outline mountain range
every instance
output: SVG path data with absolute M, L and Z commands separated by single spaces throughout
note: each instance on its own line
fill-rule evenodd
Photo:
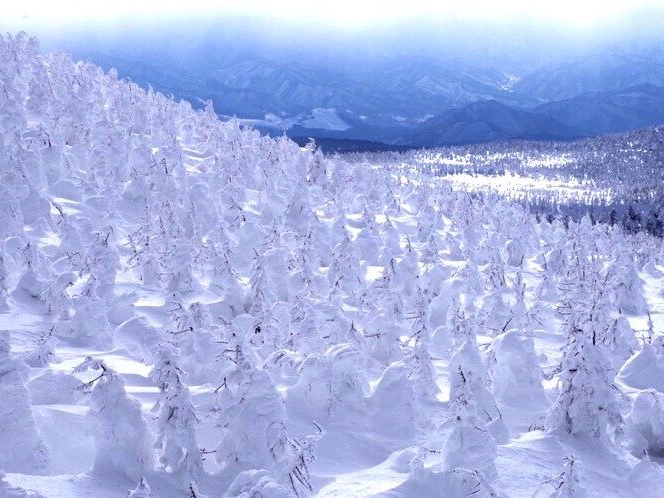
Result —
M 250 51 L 189 57 L 166 53 L 150 56 L 134 53 L 128 49 L 105 52 L 98 48 L 73 50 L 74 55 L 108 68 L 115 67 L 121 76 L 200 106 L 210 99 L 221 117 L 236 117 L 268 134 L 333 141 L 349 140 L 356 144 L 365 141 L 402 146 L 435 146 L 517 139 L 566 140 L 634 129 L 664 123 L 664 52 L 656 42 L 645 48 L 607 48 L 577 59 L 515 68 L 501 66 L 500 60 L 484 62 L 418 57 L 376 56 L 368 58 L 324 56 L 295 58 Z

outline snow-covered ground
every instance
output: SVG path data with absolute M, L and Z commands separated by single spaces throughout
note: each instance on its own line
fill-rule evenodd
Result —
M 281 117 L 272 113 L 266 114 L 264 120 L 256 119 L 243 119 L 240 121 L 252 126 L 275 128 L 282 130 L 288 130 L 295 126 L 300 126 L 306 128 L 313 129 L 342 131 L 347 130 L 351 127 L 338 115 L 336 108 L 316 108 L 307 113 L 303 113 L 290 117 Z
M 469 194 L 463 184 L 431 186 L 429 176 L 397 178 L 390 165 L 349 162 L 218 121 L 211 108 L 199 112 L 60 54 L 41 56 L 34 41 L 23 35 L 0 38 L 0 309 L 0 497 L 165 497 L 504 497 L 657 496 L 664 494 L 664 273 L 661 240 L 582 219 L 579 223 L 538 220 L 518 204 Z

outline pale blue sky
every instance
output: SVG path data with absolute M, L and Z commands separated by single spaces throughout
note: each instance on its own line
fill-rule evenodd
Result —
M 93 18 L 126 17 L 144 16 L 153 18 L 170 17 L 195 14 L 213 15 L 220 14 L 257 14 L 297 21 L 326 23 L 342 27 L 350 27 L 422 17 L 427 19 L 436 18 L 488 19 L 500 21 L 508 19 L 523 18 L 580 26 L 594 25 L 618 19 L 636 9 L 662 6 L 664 0 L 564 0 L 548 1 L 526 0 L 415 0 L 387 2 L 383 0 L 340 0 L 328 1 L 294 0 L 267 1 L 263 0 L 116 0 L 105 2 L 85 0 L 22 0 L 17 2 L 2 2 L 0 6 L 0 23 L 10 25 L 27 21 L 38 24 L 53 24 L 89 21 Z

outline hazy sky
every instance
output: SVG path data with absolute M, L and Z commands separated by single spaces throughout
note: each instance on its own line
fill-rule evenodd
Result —
M 435 0 L 415 0 L 387 2 L 383 0 L 336 0 L 332 1 L 298 0 L 231 0 L 118 0 L 106 1 L 84 0 L 4 0 L 0 6 L 0 24 L 7 28 L 28 24 L 50 25 L 77 24 L 93 20 L 107 20 L 114 17 L 148 17 L 154 20 L 197 14 L 206 16 L 224 14 L 257 14 L 294 21 L 317 22 L 343 28 L 419 18 L 454 18 L 504 21 L 517 18 L 564 24 L 580 27 L 617 20 L 633 11 L 662 6 L 664 0 Z
M 169 65 L 176 62 L 189 66 L 198 62 L 209 65 L 211 60 L 251 53 L 277 60 L 321 60 L 337 65 L 344 61 L 351 67 L 363 60 L 378 60 L 382 57 L 434 57 L 441 60 L 455 58 L 483 64 L 498 60 L 502 68 L 519 72 L 520 68 L 578 58 L 603 47 L 664 37 L 664 0 L 412 0 L 402 1 L 366 0 L 0 0 L 0 29 L 12 32 L 23 30 L 38 37 L 44 50 L 65 49 L 77 56 L 95 61 L 98 54 L 142 60 L 160 60 Z

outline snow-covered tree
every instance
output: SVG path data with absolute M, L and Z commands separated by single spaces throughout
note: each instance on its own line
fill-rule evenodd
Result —
M 97 280 L 97 294 L 103 298 L 109 297 L 113 291 L 117 274 L 117 268 L 119 261 L 119 257 L 118 252 L 112 241 L 113 230 L 110 226 L 106 233 L 97 232 L 93 241 L 88 247 L 85 258 L 87 271 Z
M 273 450 L 286 438 L 286 421 L 285 406 L 281 395 L 267 372 L 250 367 L 239 365 L 235 381 L 227 381 L 227 386 L 219 391 L 218 398 L 219 425 L 223 435 L 217 447 L 216 458 L 222 466 L 235 466 L 240 469 L 273 469 L 277 464 Z
M 332 289 L 336 288 L 352 294 L 356 294 L 365 287 L 364 270 L 363 266 L 360 262 L 359 256 L 345 228 L 342 233 L 340 242 L 335 247 L 331 258 L 332 260 L 328 272 L 328 278 Z
M 6 283 L 7 276 L 7 272 L 2 254 L 0 254 L 0 311 L 7 309 L 6 299 L 7 291 L 7 281 Z
M 151 498 L 152 496 L 150 486 L 145 478 L 141 478 L 138 484 L 133 490 L 129 490 L 127 493 L 128 498 Z
M 168 472 L 174 475 L 183 486 L 188 486 L 192 480 L 196 480 L 202 471 L 202 465 L 201 452 L 197 443 L 196 428 L 198 421 L 195 408 L 192 403 L 189 392 L 182 379 L 183 374 L 178 365 L 177 352 L 171 347 L 164 345 L 159 348 L 157 361 L 151 372 L 151 377 L 157 384 L 161 393 L 160 399 L 155 407 L 158 412 L 156 421 L 157 429 L 157 437 L 156 446 L 158 450 L 160 462 Z
M 522 335 L 516 330 L 512 330 L 498 336 L 492 340 L 487 361 L 492 390 L 496 400 L 502 404 L 522 408 L 532 407 L 536 409 L 546 407 L 547 403 L 542 384 L 542 372 L 536 354 L 532 338 Z
M 410 341 L 412 344 L 407 344 L 408 349 L 404 356 L 404 360 L 412 369 L 412 377 L 416 394 L 421 403 L 435 402 L 438 394 L 439 390 L 436 380 L 436 374 L 435 370 L 429 349 L 429 345 L 431 340 L 431 334 L 426 324 L 427 320 L 426 311 L 427 302 L 423 291 L 418 287 L 415 299 L 415 307 L 414 311 L 410 317 L 411 322 L 411 334 Z
M 26 357 L 25 360 L 27 364 L 33 367 L 45 367 L 55 360 L 55 349 L 54 326 L 48 330 L 40 332 L 33 349 Z
M 95 456 L 92 472 L 98 476 L 120 475 L 135 481 L 153 469 L 152 436 L 142 412 L 140 402 L 126 393 L 124 382 L 120 376 L 102 361 L 88 357 L 75 369 L 75 373 L 83 373 L 89 370 L 98 371 L 98 376 L 87 382 L 86 386 L 92 386 L 88 416 L 90 422 L 95 443 Z
M 581 484 L 578 467 L 579 465 L 573 454 L 565 458 L 565 463 L 563 472 L 554 480 L 555 490 L 548 498 L 583 498 L 589 495 Z
M 37 429 L 31 409 L 29 395 L 25 385 L 27 374 L 27 367 L 22 361 L 12 355 L 8 339 L 7 331 L 0 331 L 0 401 L 0 467 L 8 472 L 35 473 L 42 473 L 48 470 L 50 456 L 48 450 Z
M 550 411 L 546 423 L 547 427 L 552 430 L 560 430 L 573 435 L 583 434 L 599 438 L 607 438 L 609 428 L 620 429 L 622 421 L 613 384 L 612 368 L 600 345 L 596 339 L 596 334 L 593 330 L 572 325 L 567 329 L 562 361 L 559 368 L 559 392 L 558 397 Z
M 465 373 L 460 367 L 449 375 L 454 389 L 450 399 L 450 419 L 447 424 L 447 435 L 442 449 L 445 469 L 463 468 L 479 471 L 489 478 L 495 477 L 495 471 L 496 445 L 493 437 L 477 414 L 477 405 Z

